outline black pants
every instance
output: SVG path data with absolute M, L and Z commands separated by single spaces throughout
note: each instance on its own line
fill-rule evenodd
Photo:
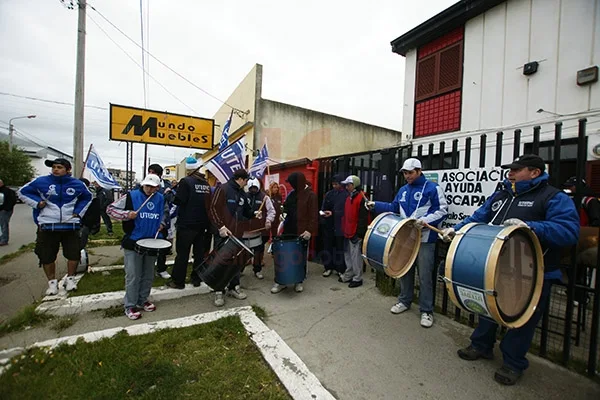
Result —
M 190 252 L 193 245 L 193 254 L 194 260 L 191 278 L 192 281 L 200 281 L 200 279 L 195 272 L 195 269 L 202 263 L 204 256 L 204 248 L 206 228 L 198 229 L 190 229 L 181 227 L 183 228 L 177 228 L 176 235 L 176 256 L 172 274 L 172 279 L 174 283 L 180 285 L 184 284 L 187 273 L 187 268 Z
M 106 227 L 108 233 L 112 233 L 113 232 L 113 228 L 111 218 L 107 215 L 106 210 L 102 210 L 101 215 L 103 221 Z
M 334 232 L 326 232 L 323 236 L 324 246 L 321 258 L 324 264 L 325 270 L 332 270 L 340 273 L 344 273 L 346 269 L 344 258 L 344 236 L 334 236 Z

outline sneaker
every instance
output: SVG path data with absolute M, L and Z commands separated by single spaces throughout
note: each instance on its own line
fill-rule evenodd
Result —
M 216 307 L 220 307 L 224 306 L 225 303 L 223 293 L 223 292 L 218 291 L 220 292 L 215 292 L 215 295 L 214 304 Z
M 271 289 L 271 293 L 275 294 L 280 292 L 286 288 L 286 286 L 285 285 L 281 285 L 277 283 L 275 283 Z
M 125 315 L 131 320 L 136 320 L 141 318 L 142 317 L 141 313 L 134 308 L 132 307 L 125 309 Z
M 354 288 L 359 287 L 363 285 L 363 280 L 357 281 L 352 280 L 349 284 L 348 287 L 350 288 Z
M 473 361 L 477 360 L 480 358 L 489 359 L 489 360 L 493 359 L 493 352 L 483 352 L 477 349 L 474 346 L 470 345 L 468 347 L 458 350 L 457 353 L 460 358 L 464 360 Z
M 398 302 L 398 303 L 392 306 L 390 311 L 394 314 L 399 314 L 405 312 L 409 308 L 402 303 Z
M 323 277 L 329 277 L 332 273 L 334 271 L 330 270 L 325 270 L 322 274 Z
M 238 285 L 234 287 L 236 288 L 230 289 L 227 292 L 227 294 L 239 300 L 243 300 L 247 298 L 247 294 L 242 291 L 240 286 Z
M 303 292 L 303 285 L 302 283 L 299 283 L 295 284 L 295 291 L 299 293 L 302 292 Z
M 422 313 L 421 315 L 421 319 L 420 323 L 422 327 L 426 328 L 430 328 L 433 324 L 433 314 L 431 313 Z
M 152 312 L 156 310 L 156 306 L 152 303 L 148 301 L 146 301 L 143 305 L 143 310 L 147 312 Z
M 171 276 L 166 270 L 164 271 L 158 272 L 157 275 L 161 278 L 166 279 L 170 279 L 171 277 Z
M 340 274 L 338 280 L 338 282 L 343 283 L 349 283 L 351 280 L 352 279 L 346 280 L 343 278 L 343 274 Z
M 261 271 L 258 271 L 254 273 L 255 277 L 260 280 L 264 279 L 264 276 Z
M 168 281 L 166 285 L 167 287 L 181 290 L 185 288 L 185 284 L 178 284 L 173 281 Z
M 77 289 L 77 283 L 74 278 L 74 276 L 67 276 L 67 278 L 65 280 L 64 286 L 67 292 L 74 291 L 78 290 Z
M 48 281 L 48 288 L 46 291 L 46 295 L 50 296 L 53 295 L 57 295 L 59 290 L 58 289 L 58 281 L 55 279 Z

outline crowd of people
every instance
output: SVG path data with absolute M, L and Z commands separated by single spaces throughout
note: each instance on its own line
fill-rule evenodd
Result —
M 52 170 L 50 175 L 38 178 L 21 188 L 18 196 L 34 209 L 34 220 L 38 227 L 35 251 L 48 278 L 48 294 L 57 294 L 55 260 L 61 243 L 68 262 L 67 290 L 77 290 L 73 278 L 81 250 L 90 234 L 98 230 L 103 215 L 108 230 L 113 231 L 109 216 L 123 223 L 124 236 L 121 244 L 124 252 L 126 294 L 124 300 L 125 316 L 134 320 L 156 309 L 149 296 L 155 274 L 167 280 L 169 288 L 184 289 L 188 276 L 188 259 L 193 253 L 193 265 L 188 279 L 195 286 L 200 286 L 203 263 L 211 251 L 216 252 L 233 236 L 252 250 L 252 255 L 235 259 L 239 266 L 238 272 L 222 286 L 214 287 L 214 306 L 223 306 L 227 296 L 242 300 L 248 297 L 241 287 L 240 274 L 244 267 L 251 267 L 255 279 L 262 280 L 266 247 L 274 238 L 289 236 L 301 241 L 304 251 L 319 232 L 323 250 L 319 256 L 324 268 L 322 275 L 326 278 L 332 275 L 350 288 L 363 286 L 363 243 L 370 222 L 378 213 L 391 212 L 414 220 L 414 227 L 421 231 L 421 242 L 415 264 L 400 280 L 401 293 L 390 311 L 400 315 L 412 307 L 415 276 L 418 272 L 420 325 L 425 328 L 433 326 L 434 299 L 433 294 L 435 262 L 434 253 L 436 240 L 451 241 L 461 228 L 471 222 L 488 223 L 493 225 L 527 227 L 537 235 L 544 251 L 544 283 L 540 300 L 533 317 L 522 327 L 509 330 L 500 343 L 504 364 L 493 376 L 500 384 L 515 384 L 528 366 L 526 354 L 531 344 L 535 328 L 549 300 L 550 285 L 560 278 L 557 251 L 577 243 L 580 224 L 600 225 L 600 204 L 597 197 L 586 191 L 579 216 L 568 194 L 573 193 L 578 185 L 574 178 L 567 180 L 562 191 L 549 185 L 544 162 L 539 156 L 525 155 L 504 166 L 509 172 L 502 188 L 496 192 L 471 216 L 452 228 L 438 229 L 449 212 L 443 189 L 425 177 L 421 162 L 415 158 L 405 160 L 400 171 L 406 182 L 398 191 L 392 202 L 370 201 L 363 192 L 360 178 L 355 175 L 333 177 L 331 190 L 324 194 L 321 208 L 317 202 L 317 196 L 302 173 L 296 172 L 289 175 L 286 182 L 294 189 L 283 199 L 279 183 L 273 182 L 266 189 L 260 180 L 251 177 L 245 169 L 237 170 L 229 180 L 212 188 L 201 171 L 199 162 L 191 157 L 186 160 L 186 176 L 174 185 L 162 179 L 162 169 L 157 163 L 150 166 L 141 184 L 113 203 L 108 202 L 101 191 L 90 192 L 90 183 L 72 178 L 70 163 L 62 158 L 45 162 Z M 498 323 L 481 317 L 479 324 L 471 336 L 470 345 L 458 351 L 458 357 L 469 361 L 492 358 Z M 171 241 L 175 238 L 175 260 L 171 275 L 166 271 L 166 252 L 149 252 L 136 245 L 141 239 L 160 239 Z M 275 295 L 288 286 L 277 281 L 277 275 L 270 291 Z M 296 293 L 304 290 L 304 278 L 293 283 Z

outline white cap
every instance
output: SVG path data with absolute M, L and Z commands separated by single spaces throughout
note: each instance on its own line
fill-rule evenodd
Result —
M 256 188 L 260 189 L 260 183 L 258 179 L 259 178 L 254 178 L 249 180 L 247 185 L 249 189 L 250 188 L 253 187 L 258 187 Z
M 142 186 L 146 185 L 156 187 L 160 186 L 160 179 L 157 175 L 153 174 L 148 174 L 141 183 L 141 187 Z
M 358 176 L 354 175 L 350 175 L 343 181 L 339 183 L 344 184 L 353 184 L 355 188 L 359 186 L 360 186 L 360 179 Z
M 186 166 L 185 164 L 186 170 L 191 170 L 196 169 L 201 166 L 201 162 L 193 157 L 187 157 L 186 160 Z
M 406 160 L 405 161 L 401 169 L 401 170 L 406 171 L 412 171 L 416 169 L 422 169 L 422 165 L 420 161 L 418 159 L 414 158 L 410 158 Z

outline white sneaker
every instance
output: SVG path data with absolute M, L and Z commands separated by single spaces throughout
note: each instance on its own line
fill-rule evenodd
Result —
M 298 293 L 303 291 L 303 285 L 302 283 L 299 283 L 295 284 L 295 291 L 298 292 Z
M 254 273 L 254 274 L 256 278 L 261 280 L 264 279 L 264 276 L 261 271 L 258 271 Z
M 159 272 L 156 274 L 160 277 L 164 279 L 170 279 L 171 277 L 171 275 L 165 270 L 166 271 Z
M 215 292 L 214 306 L 219 307 L 224 306 L 225 303 L 223 295 L 223 292 Z
M 271 289 L 271 293 L 275 294 L 280 292 L 286 288 L 286 286 L 285 285 L 281 285 L 277 283 L 275 283 Z
M 421 319 L 420 323 L 422 327 L 428 328 L 432 326 L 433 324 L 433 314 L 429 313 L 422 313 L 421 315 Z
M 64 286 L 67 292 L 74 291 L 78 290 L 77 289 L 77 283 L 75 280 L 74 276 L 67 276 L 67 278 L 65 280 Z
M 398 302 L 398 303 L 392 306 L 390 311 L 394 314 L 398 314 L 402 313 L 407 310 L 408 310 L 408 306 L 407 308 L 403 303 Z
M 239 285 L 238 285 L 233 289 L 228 290 L 227 294 L 239 300 L 243 300 L 247 298 L 247 297 L 246 293 L 244 293 Z
M 50 296 L 51 295 L 57 295 L 58 293 L 58 281 L 55 279 L 48 281 L 48 288 L 46 291 L 46 295 Z
M 322 274 L 323 277 L 329 277 L 332 273 L 334 271 L 330 270 L 325 270 Z

